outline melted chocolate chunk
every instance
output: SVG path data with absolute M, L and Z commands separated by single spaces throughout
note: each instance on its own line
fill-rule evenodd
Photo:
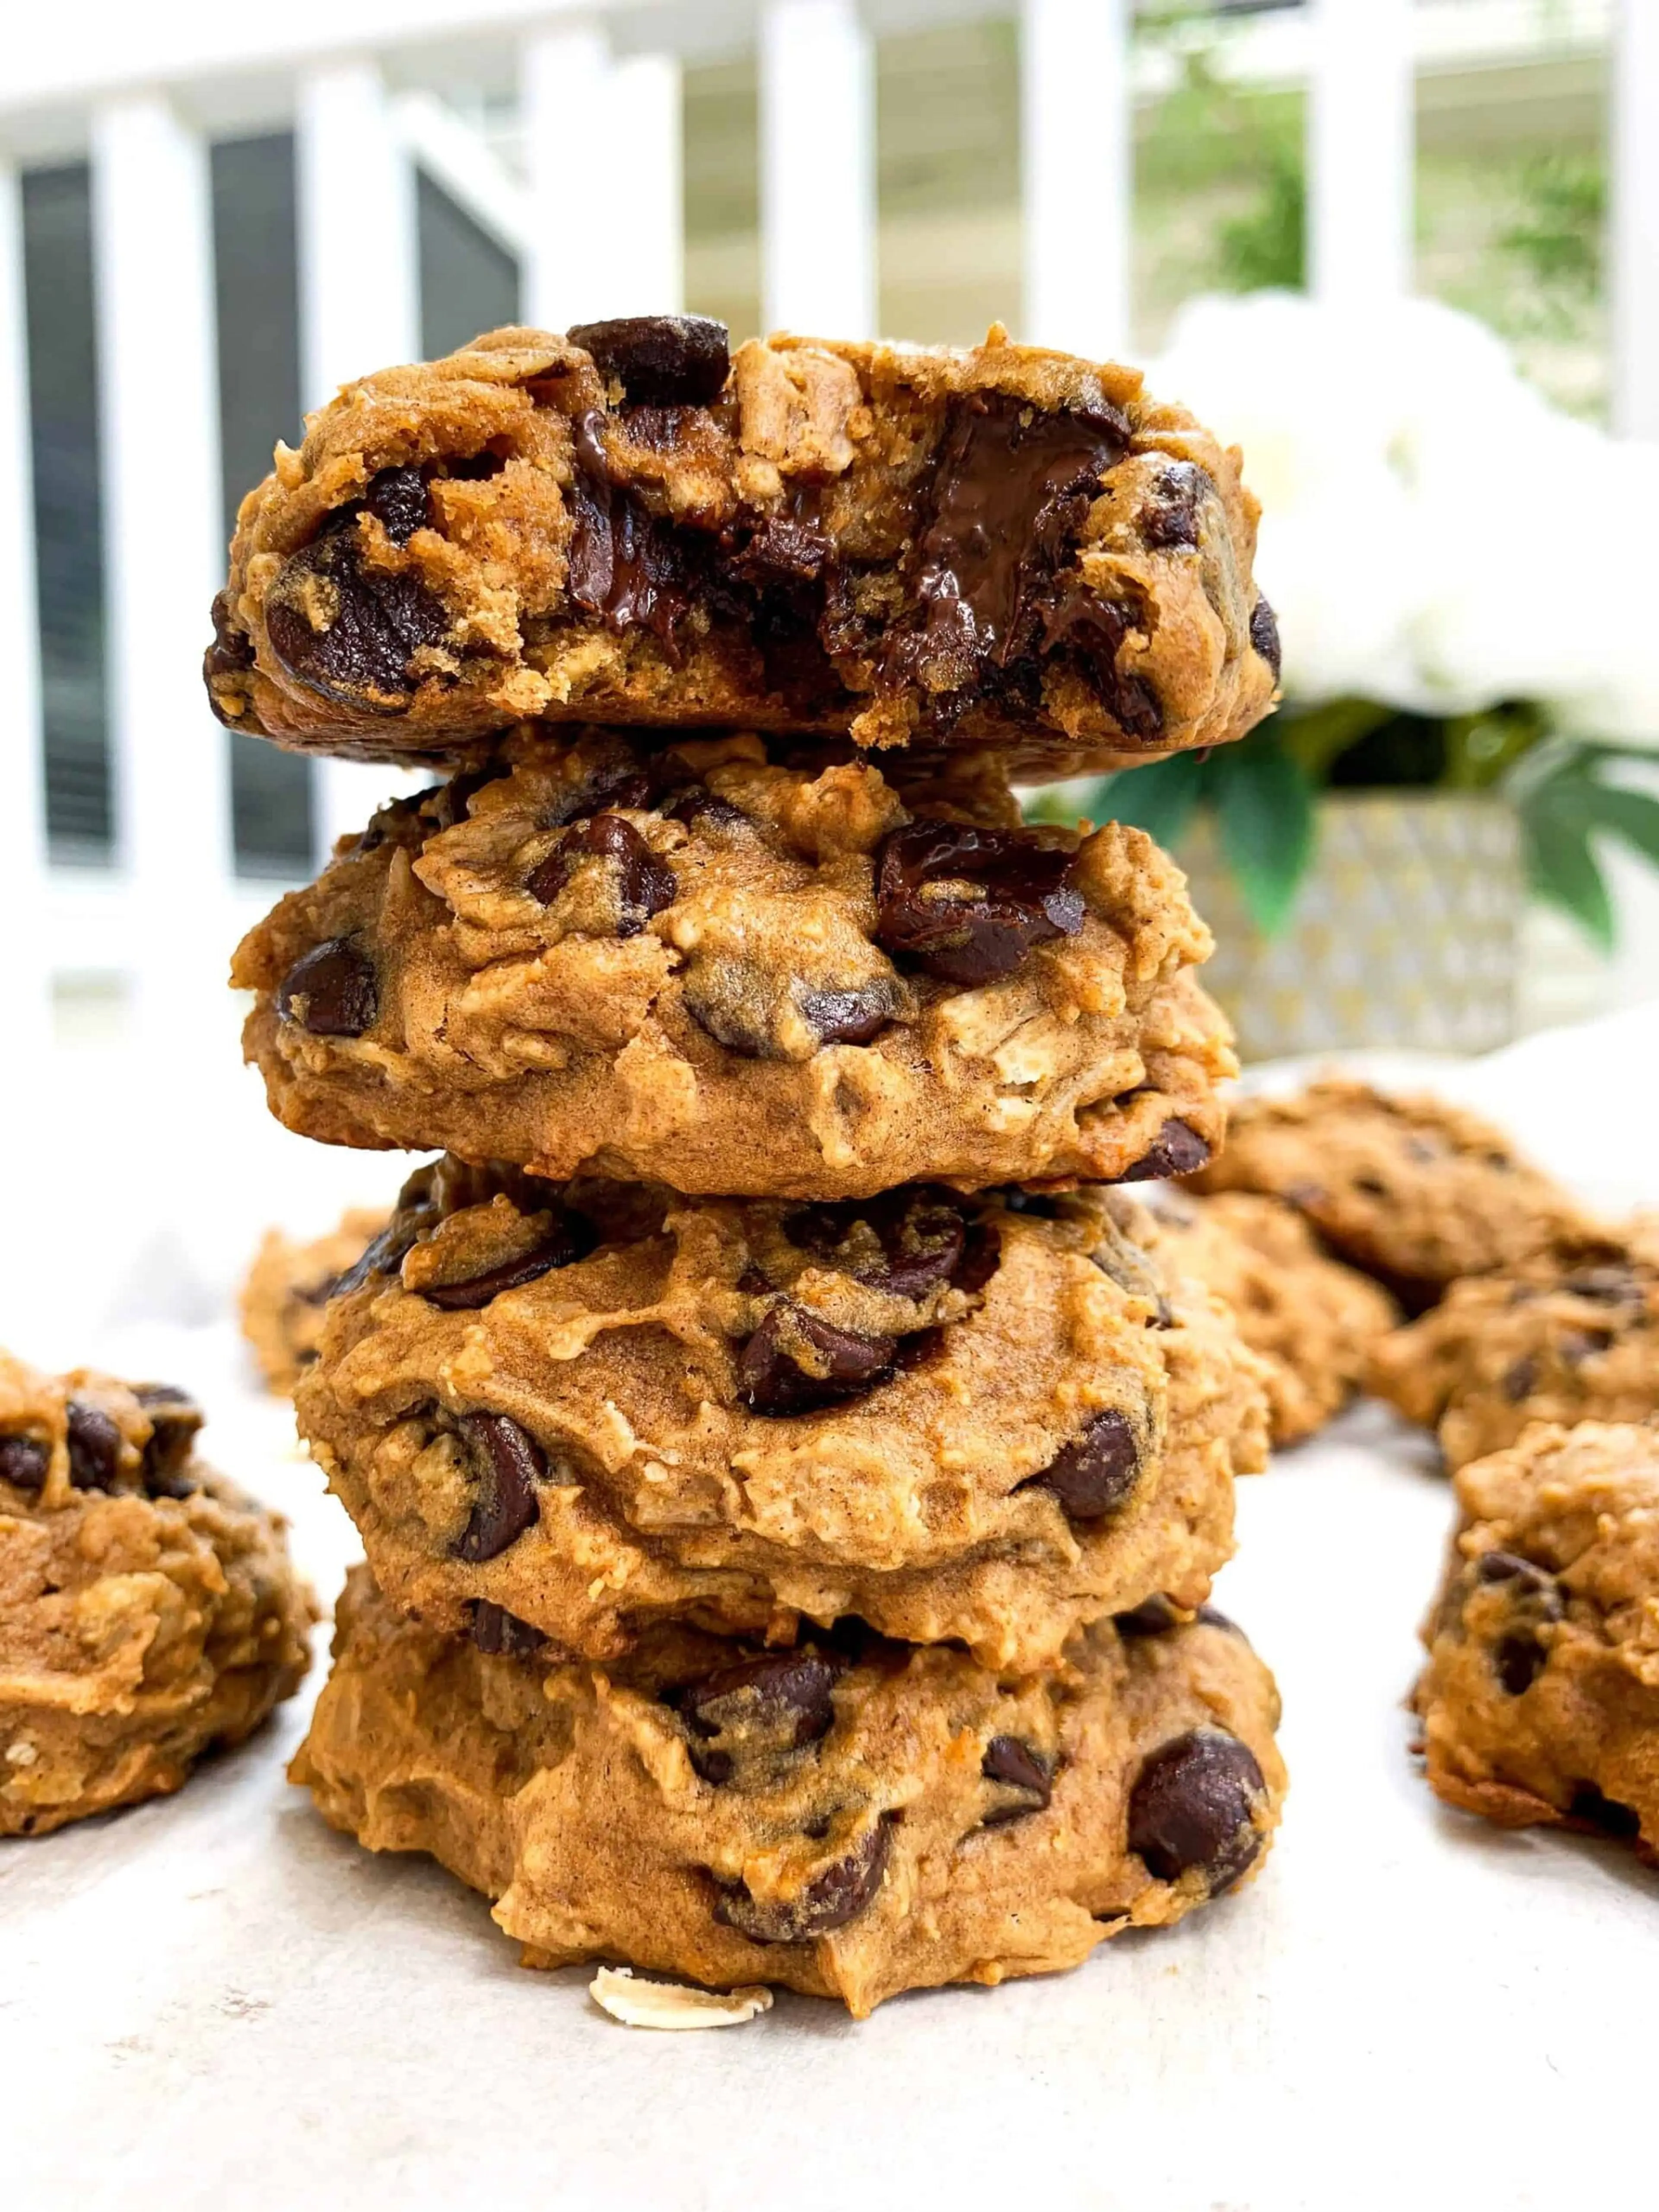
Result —
M 378 982 L 373 960 L 355 939 L 344 936 L 325 941 L 302 956 L 287 973 L 276 994 L 277 1014 L 318 1036 L 356 1038 L 372 1027 L 378 1015 Z
M 1279 678 L 1282 659 L 1280 637 L 1274 610 L 1266 598 L 1259 596 L 1250 618 L 1249 631 L 1251 646 L 1269 666 L 1275 679 Z
M 33 1495 L 43 1489 L 50 1466 L 50 1449 L 45 1442 L 31 1437 L 12 1434 L 0 1436 L 0 1480 Z
M 429 501 L 426 485 L 418 466 L 383 469 L 371 479 L 362 504 L 381 524 L 389 538 L 398 545 L 405 545 L 416 529 L 425 526 L 429 520 Z
M 1201 1873 L 1209 1895 L 1219 1894 L 1237 1881 L 1258 1856 L 1262 1838 L 1252 1818 L 1266 1796 L 1265 1784 L 1258 1762 L 1244 1743 L 1219 1729 L 1200 1729 L 1173 1740 L 1152 1753 L 1142 1767 L 1129 1799 L 1127 1847 L 1140 1856 L 1155 1879 L 1172 1883 L 1189 1870 Z
M 678 1702 L 690 1728 L 703 1740 L 689 1746 L 692 1765 L 704 1779 L 718 1785 L 728 1780 L 735 1765 L 732 1751 L 707 1742 L 732 1729 L 740 1738 L 754 1735 L 771 1747 L 789 1751 L 822 1740 L 835 1720 L 832 1695 L 837 1668 L 815 1651 L 789 1651 L 738 1662 L 720 1669 L 681 1694 Z
M 1159 1179 L 1190 1174 L 1203 1167 L 1212 1156 L 1206 1141 L 1182 1120 L 1172 1117 L 1164 1121 L 1154 1142 L 1141 1159 L 1115 1179 L 1122 1183 Z
M 981 1825 L 996 1826 L 1048 1808 L 1052 1794 L 1052 1772 L 1046 1760 L 1019 1739 L 1011 1735 L 999 1735 L 988 1742 L 981 1761 L 982 1776 L 1021 1792 L 1023 1800 L 989 1813 Z
M 589 1255 L 598 1240 L 592 1224 L 578 1214 L 562 1214 L 547 1237 L 532 1250 L 474 1277 L 459 1281 L 423 1285 L 417 1294 L 444 1311 L 477 1310 L 489 1304 L 498 1296 L 535 1281 L 550 1271 L 564 1267 Z
M 468 1632 L 477 1650 L 488 1656 L 503 1656 L 517 1659 L 532 1657 L 547 1641 L 543 1632 L 509 1611 L 489 1600 L 475 1601 Z
M 878 941 L 884 950 L 939 979 L 962 988 L 975 988 L 1014 971 L 1034 945 L 1079 933 L 1086 912 L 1082 896 L 1068 881 L 1074 855 L 1045 845 L 1031 832 L 990 830 L 921 817 L 891 833 L 884 841 L 877 860 Z
M 892 1370 L 896 1346 L 891 1337 L 864 1337 L 836 1327 L 787 1299 L 771 1310 L 744 1346 L 738 1363 L 737 1396 L 748 1411 L 765 1417 L 785 1418 L 816 1412 L 867 1392 L 886 1379 Z
M 673 869 L 653 851 L 641 834 L 620 814 L 601 813 L 566 830 L 559 846 L 539 864 L 527 880 L 526 889 L 544 905 L 550 904 L 569 882 L 583 856 L 596 856 L 609 865 L 614 881 L 617 907 L 617 936 L 627 939 L 641 933 L 650 918 L 672 903 L 678 890 Z
M 573 424 L 575 467 L 568 495 L 573 523 L 568 556 L 568 591 L 574 605 L 617 635 L 638 628 L 658 638 L 672 664 L 679 665 L 678 632 L 704 584 L 708 548 L 648 514 L 635 495 L 615 483 L 604 445 L 602 416 L 592 413 Z
M 467 1564 L 479 1564 L 497 1557 L 539 1518 L 538 1486 L 546 1475 L 545 1456 L 533 1438 L 513 1419 L 501 1414 L 477 1413 L 462 1417 L 458 1425 L 468 1446 L 477 1486 L 471 1515 L 456 1547 L 457 1556 Z
M 629 401 L 650 405 L 709 405 L 720 396 L 729 373 L 729 337 L 726 325 L 702 316 L 665 314 L 617 319 L 574 326 L 566 333 L 570 343 L 587 351 L 602 374 L 622 383 Z
M 71 1485 L 78 1490 L 112 1491 L 116 1486 L 120 1467 L 122 1439 L 120 1431 L 112 1419 L 100 1408 L 83 1401 L 71 1400 L 67 1407 L 67 1423 L 70 1478 Z
M 920 1300 L 946 1281 L 956 1281 L 966 1252 L 967 1223 L 963 1206 L 946 1191 L 915 1185 L 868 1199 L 809 1206 L 787 1218 L 782 1226 L 790 1242 L 819 1264 L 835 1268 L 872 1287 L 907 1299 Z M 878 1259 L 869 1251 L 871 1236 L 880 1249 Z
M 1205 500 L 1214 492 L 1213 482 L 1206 471 L 1190 461 L 1170 461 L 1161 471 L 1151 494 L 1143 506 L 1140 517 L 1141 533 L 1147 546 L 1159 550 L 1195 550 L 1199 544 L 1200 512 Z
M 410 572 L 370 566 L 356 525 L 362 508 L 355 503 L 337 511 L 315 541 L 289 556 L 265 597 L 265 623 L 271 649 L 290 676 L 313 690 L 346 705 L 391 709 L 403 706 L 412 681 L 410 663 L 422 648 L 438 645 L 449 635 L 450 618 L 441 600 Z
M 133 1395 L 152 1424 L 151 1433 L 143 1449 L 141 1474 L 144 1488 L 149 1497 L 182 1498 L 192 1494 L 198 1486 L 187 1473 L 197 1435 L 204 1422 L 203 1412 L 187 1393 L 167 1384 L 137 1385 Z
M 890 1847 L 891 1815 L 879 1820 L 854 1849 L 821 1873 L 792 1900 L 757 1900 L 742 1884 L 722 1888 L 714 1908 L 715 1919 L 758 1943 L 806 1942 L 846 1925 L 870 1906 L 880 1887 Z
M 1052 1491 L 1069 1518 L 1075 1520 L 1096 1520 L 1121 1507 L 1133 1493 L 1140 1468 L 1139 1444 L 1130 1418 L 1116 1408 L 1109 1408 L 1093 1416 L 1080 1438 L 1065 1447 L 1048 1467 L 1018 1486 L 1023 1489 L 1039 1485 Z

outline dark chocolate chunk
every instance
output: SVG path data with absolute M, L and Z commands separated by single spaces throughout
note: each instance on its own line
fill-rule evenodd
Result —
M 417 1294 L 444 1311 L 479 1310 L 504 1292 L 524 1286 L 551 1271 L 568 1266 L 592 1251 L 596 1239 L 592 1225 L 578 1214 L 562 1215 L 549 1235 L 529 1252 L 462 1282 L 424 1285 Z
M 152 1423 L 151 1433 L 142 1450 L 142 1480 L 149 1496 L 179 1498 L 192 1494 L 197 1486 L 187 1473 L 196 1437 L 204 1421 L 203 1412 L 187 1393 L 167 1384 L 135 1385 L 134 1396 Z
M 1109 1408 L 1093 1416 L 1080 1437 L 1063 1449 L 1048 1467 L 1021 1485 L 1021 1488 L 1040 1486 L 1052 1491 L 1068 1516 L 1075 1520 L 1095 1520 L 1121 1507 L 1133 1492 L 1140 1468 L 1139 1445 L 1133 1423 L 1121 1410 Z
M 600 813 L 565 830 L 560 845 L 541 860 L 525 886 L 543 904 L 550 904 L 569 882 L 583 856 L 595 856 L 609 865 L 613 877 L 617 906 L 617 934 L 625 939 L 640 933 L 650 918 L 672 903 L 678 888 L 673 869 L 653 851 L 643 837 L 621 814 Z
M 702 586 L 710 580 L 696 571 L 699 550 L 688 535 L 647 513 L 635 495 L 615 483 L 605 448 L 602 416 L 591 414 L 573 425 L 575 466 L 568 495 L 572 517 L 567 589 L 573 604 L 617 635 L 638 628 L 658 638 L 672 664 L 680 664 L 678 633 Z
M 416 530 L 427 525 L 429 516 L 429 501 L 426 486 L 418 466 L 382 469 L 371 479 L 362 504 L 381 524 L 389 538 L 399 546 L 405 545 Z
M 1217 1729 L 1194 1729 L 1160 1747 L 1143 1765 L 1132 1791 L 1128 1808 L 1127 1843 L 1157 1880 L 1172 1882 L 1188 1871 L 1201 1872 L 1209 1894 L 1217 1895 L 1231 1887 L 1250 1866 L 1261 1849 L 1261 1835 L 1253 1817 L 1267 1796 L 1264 1778 L 1253 1753 L 1238 1739 Z
M 730 1728 L 744 1736 L 752 1732 L 781 1750 L 793 1750 L 821 1740 L 834 1723 L 833 1691 L 837 1668 L 815 1651 L 801 1650 L 768 1655 L 723 1668 L 681 1694 L 678 1702 L 690 1726 L 701 1739 L 718 1738 Z M 729 1779 L 734 1763 L 731 1751 L 695 1741 L 690 1747 L 693 1765 L 703 1778 L 717 1784 Z
M 691 828 L 724 830 L 750 827 L 749 819 L 738 807 L 717 794 L 700 781 L 692 782 L 679 791 L 663 809 L 665 817 Z
M 796 1003 L 799 1012 L 822 1044 L 840 1043 L 866 1044 L 887 1025 L 898 1008 L 899 994 L 885 979 L 877 979 L 866 984 L 842 990 L 796 987 Z
M 524 1658 L 533 1656 L 547 1641 L 542 1632 L 505 1608 L 488 1600 L 475 1601 L 469 1628 L 471 1639 L 477 1650 L 485 1655 Z
M 708 405 L 720 397 L 730 372 L 728 326 L 713 319 L 693 315 L 664 314 L 617 319 L 574 326 L 566 333 L 570 343 L 586 350 L 603 374 L 621 382 L 629 402 L 653 405 Z
M 1252 647 L 1267 663 L 1276 681 L 1281 671 L 1281 643 L 1274 610 L 1266 598 L 1259 596 L 1250 618 L 1249 633 Z
M 313 1035 L 353 1038 L 362 1036 L 374 1024 L 378 1015 L 378 982 L 373 961 L 355 939 L 342 937 L 325 941 L 304 955 L 289 971 L 279 988 L 276 1005 L 282 1018 L 296 1022 Z
M 757 1943 L 807 1942 L 846 1925 L 870 1906 L 880 1887 L 890 1847 L 891 1815 L 878 1820 L 849 1853 L 821 1873 L 792 1900 L 757 1900 L 742 1884 L 722 1888 L 714 1908 L 714 1918 Z
M 85 1401 L 70 1400 L 67 1408 L 67 1420 L 70 1480 L 76 1489 L 108 1491 L 115 1488 L 120 1468 L 122 1438 L 118 1426 L 106 1413 Z
M 50 1464 L 50 1447 L 43 1441 L 26 1435 L 0 1435 L 0 1480 L 31 1494 L 38 1492 L 44 1487 Z
M 1571 1824 L 1623 1841 L 1634 1841 L 1641 1832 L 1641 1817 L 1636 1808 L 1607 1796 L 1596 1784 L 1586 1781 L 1575 1787 L 1567 1816 Z
M 204 654 L 203 676 L 208 690 L 210 704 L 218 719 L 234 727 L 236 718 L 228 713 L 214 690 L 215 681 L 246 672 L 255 665 L 255 653 L 252 641 L 235 621 L 229 591 L 221 589 L 213 600 L 211 612 L 214 639 Z
M 290 556 L 266 594 L 264 614 L 270 648 L 294 679 L 341 703 L 370 708 L 398 708 L 411 686 L 410 664 L 421 649 L 443 642 L 450 630 L 450 617 L 441 602 L 413 573 L 368 565 L 356 524 L 360 508 L 354 505 L 339 510 L 318 538 Z
M 1562 1362 L 1569 1367 L 1577 1367 L 1607 1351 L 1614 1341 L 1614 1334 L 1611 1329 L 1598 1328 L 1592 1330 L 1565 1330 L 1558 1340 L 1557 1349 Z
M 1139 1638 L 1164 1633 L 1180 1625 L 1182 1616 L 1169 1598 L 1160 1594 L 1151 1596 L 1134 1607 L 1113 1616 L 1113 1625 L 1121 1637 Z
M 1078 933 L 1085 919 L 1084 898 L 1067 881 L 1074 855 L 1044 844 L 1031 832 L 991 830 L 921 817 L 888 835 L 880 849 L 877 865 L 878 940 L 886 951 L 941 981 L 971 988 L 1014 971 L 1036 944 Z
M 1518 1697 L 1528 1688 L 1547 1663 L 1547 1654 L 1537 1638 L 1529 1632 L 1520 1631 L 1500 1636 L 1492 1648 L 1492 1665 L 1506 1693 Z
M 768 1417 L 790 1417 L 817 1411 L 867 1392 L 886 1379 L 891 1370 L 896 1346 L 891 1337 L 866 1337 L 837 1328 L 789 1300 L 773 1307 L 744 1345 L 738 1361 L 737 1395 L 748 1411 Z
M 1474 1571 L 1478 1582 L 1488 1584 L 1516 1584 L 1516 1600 L 1532 1602 L 1541 1609 L 1545 1618 L 1554 1620 L 1561 1618 L 1563 1608 L 1559 1586 L 1553 1575 L 1534 1562 L 1516 1554 L 1494 1550 L 1480 1556 Z
M 989 1740 L 981 1759 L 981 1774 L 987 1778 L 1020 1791 L 1024 1800 L 995 1810 L 988 1815 L 982 1826 L 995 1826 L 1047 1808 L 1052 1795 L 1052 1772 L 1047 1762 L 1020 1739 L 1006 1734 Z
M 1213 482 L 1206 471 L 1191 461 L 1172 460 L 1163 467 L 1140 514 L 1140 529 L 1146 545 L 1158 550 L 1195 550 L 1199 544 L 1200 509 L 1206 498 L 1214 492 Z
M 1502 1377 L 1501 1387 L 1504 1397 L 1510 1403 L 1517 1403 L 1526 1399 L 1536 1387 L 1539 1373 L 1537 1359 L 1530 1355 L 1525 1355 L 1510 1364 Z
M 1164 1121 L 1153 1144 L 1141 1158 L 1116 1179 L 1123 1183 L 1159 1179 L 1193 1173 L 1204 1166 L 1212 1156 L 1206 1141 L 1180 1118 L 1172 1117 Z
M 462 1417 L 458 1425 L 467 1444 L 477 1483 L 471 1515 L 457 1546 L 457 1555 L 470 1565 L 489 1561 L 509 1547 L 539 1516 L 538 1486 L 546 1475 L 546 1463 L 542 1449 L 527 1432 L 507 1415 L 476 1413 Z
M 821 1265 L 853 1275 L 854 1279 L 899 1297 L 919 1301 L 945 1281 L 954 1281 L 964 1257 L 967 1227 L 963 1205 L 948 1192 L 928 1186 L 909 1186 L 868 1200 L 818 1203 L 787 1216 L 782 1226 L 791 1243 Z
M 400 1268 L 402 1261 L 418 1239 L 422 1221 L 399 1216 L 370 1242 L 356 1261 L 325 1290 L 325 1298 L 347 1297 L 360 1289 L 374 1275 L 393 1273 Z
M 428 811 L 440 830 L 446 830 L 469 818 L 471 799 L 486 787 L 511 775 L 510 763 L 498 759 L 458 775 L 432 794 Z

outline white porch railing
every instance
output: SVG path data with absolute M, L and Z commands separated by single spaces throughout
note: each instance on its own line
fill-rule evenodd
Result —
M 414 173 L 421 167 L 520 263 L 525 319 L 546 325 L 679 304 L 684 266 L 679 115 L 682 64 L 749 49 L 758 56 L 762 293 L 768 321 L 858 334 L 876 322 L 877 234 L 873 41 L 885 32 L 1001 13 L 1019 21 L 1024 283 L 1009 313 L 1022 336 L 1103 352 L 1124 347 L 1127 326 L 1132 96 L 1128 0 L 288 0 L 282 9 L 227 12 L 214 1 L 64 0 L 9 21 L 0 99 L 0 716 L 8 768 L 0 815 L 0 975 L 14 1036 L 45 1039 L 52 980 L 94 970 L 129 978 L 140 1006 L 216 981 L 234 928 L 269 893 L 234 881 L 226 744 L 204 708 L 197 671 L 222 554 L 208 148 L 215 139 L 285 126 L 295 134 L 302 375 L 308 405 L 351 375 L 419 350 Z M 1413 62 L 1455 46 L 1522 40 L 1539 22 L 1617 28 L 1613 165 L 1615 390 L 1621 428 L 1659 436 L 1659 0 L 1316 0 L 1260 21 L 1262 66 L 1308 82 L 1311 264 L 1317 289 L 1352 302 L 1409 281 Z M 46 840 L 19 178 L 32 163 L 91 162 L 107 622 L 106 671 L 117 821 L 115 865 L 95 877 L 50 866 Z M 517 101 L 524 161 L 514 168 L 441 96 L 453 76 L 483 82 Z M 388 780 L 375 770 L 322 763 L 313 796 L 319 848 L 361 818 Z

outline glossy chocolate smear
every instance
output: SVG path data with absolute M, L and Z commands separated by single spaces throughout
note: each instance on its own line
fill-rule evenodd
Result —
M 722 1889 L 714 1908 L 715 1919 L 758 1943 L 806 1942 L 848 1924 L 868 1907 L 879 1890 L 890 1846 L 890 1817 L 879 1820 L 853 1850 L 816 1877 L 793 1899 L 756 1899 L 742 1884 Z
M 1262 1838 L 1254 1816 L 1267 1797 L 1260 1765 L 1248 1747 L 1229 1733 L 1201 1728 L 1168 1742 L 1153 1753 L 1142 1767 L 1130 1796 L 1127 1842 L 1157 1880 L 1173 1882 L 1189 1871 L 1200 1873 L 1208 1895 L 1219 1894 L 1239 1879 L 1259 1854 Z
M 884 841 L 877 861 L 878 941 L 885 951 L 940 980 L 963 988 L 975 988 L 1016 970 L 1033 945 L 1079 932 L 1086 912 L 1082 896 L 1068 881 L 1075 855 L 1046 844 L 1031 831 L 992 830 L 922 817 L 890 833 Z
M 682 659 L 678 635 L 699 593 L 701 563 L 691 536 L 649 514 L 635 495 L 615 481 L 604 445 L 602 416 L 590 413 L 573 424 L 575 467 L 568 493 L 573 525 L 568 556 L 568 592 L 574 605 L 617 635 L 639 628 L 657 638 L 673 665 Z
M 773 1308 L 744 1346 L 738 1362 L 737 1395 L 750 1413 L 769 1417 L 791 1417 L 821 1410 L 865 1393 L 884 1381 L 891 1371 L 896 1346 L 892 1337 L 866 1337 L 839 1328 L 787 1299 Z
M 729 374 L 729 335 L 726 325 L 713 319 L 692 315 L 662 314 L 617 319 L 573 326 L 566 334 L 570 343 L 587 351 L 602 374 L 621 382 L 629 402 L 650 405 L 709 405 L 720 396 Z
M 479 1564 L 497 1557 L 539 1518 L 538 1486 L 546 1475 L 546 1462 L 539 1446 L 515 1421 L 501 1414 L 477 1413 L 463 1417 L 458 1425 L 466 1443 L 477 1486 L 470 1519 L 456 1547 L 457 1557 L 470 1564 Z
M 441 643 L 449 633 L 449 617 L 441 601 L 413 574 L 368 565 L 356 524 L 362 508 L 355 503 L 338 511 L 316 540 L 291 556 L 266 594 L 265 621 L 270 647 L 290 676 L 308 688 L 342 703 L 373 708 L 401 707 L 415 679 L 410 665 L 420 649 Z M 394 519 L 406 520 L 407 501 L 393 504 Z

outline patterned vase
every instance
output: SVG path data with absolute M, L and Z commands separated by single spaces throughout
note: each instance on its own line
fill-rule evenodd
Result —
M 1257 933 L 1220 858 L 1212 818 L 1205 815 L 1182 840 L 1177 856 L 1188 874 L 1194 903 L 1212 928 L 1218 945 L 1204 981 L 1235 1023 L 1245 1060 L 1368 1046 L 1479 1054 L 1506 1042 L 1515 1035 L 1518 948 L 1525 891 L 1517 821 L 1507 803 L 1487 795 L 1384 790 L 1326 794 L 1320 805 L 1316 854 L 1288 925 L 1276 939 Z

